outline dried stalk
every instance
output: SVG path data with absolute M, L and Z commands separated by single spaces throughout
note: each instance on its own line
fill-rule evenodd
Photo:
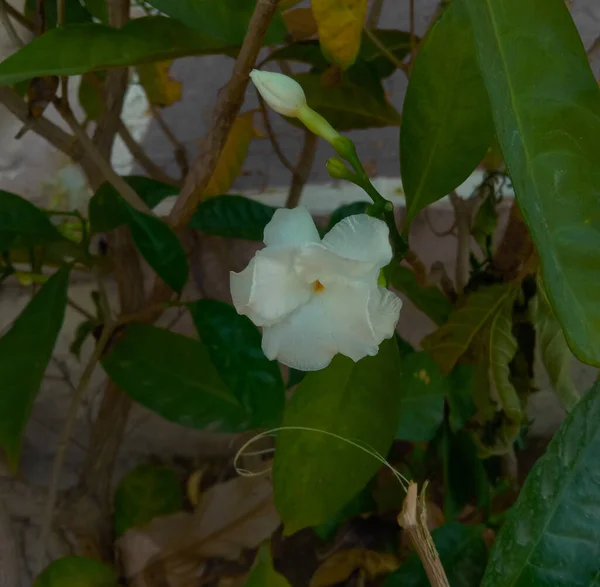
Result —
M 303 147 L 298 164 L 294 170 L 292 181 L 286 202 L 286 208 L 295 208 L 298 204 L 304 187 L 309 177 L 313 164 L 318 142 L 318 137 L 308 130 L 304 130 L 304 142 Z
M 447 577 L 427 526 L 425 495 L 426 483 L 418 497 L 417 483 L 411 482 L 409 486 L 402 510 L 398 517 L 398 523 L 406 532 L 422 563 L 432 587 L 450 587 Z
M 12 44 L 17 48 L 21 48 L 24 44 L 15 29 L 8 13 L 7 6 L 3 0 L 0 0 L 0 23 L 5 29 Z

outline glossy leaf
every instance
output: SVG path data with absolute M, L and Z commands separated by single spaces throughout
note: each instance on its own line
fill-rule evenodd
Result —
M 217 164 L 209 182 L 203 193 L 203 197 L 206 198 L 227 193 L 240 173 L 244 162 L 246 158 L 251 140 L 257 136 L 253 123 L 254 111 L 249 111 L 237 116 L 228 135 L 227 139 L 219 157 Z
M 331 125 L 338 131 L 400 125 L 401 116 L 384 98 L 377 98 L 367 89 L 344 79 L 340 85 L 326 88 L 322 87 L 320 74 L 312 73 L 304 73 L 293 76 L 303 88 L 305 92 L 309 106 L 326 118 Z
M 360 49 L 362 33 L 366 18 L 367 0 L 312 0 L 311 5 L 318 29 L 319 40 L 324 54 L 329 60 L 345 68 L 349 67 L 355 61 Z
M 571 377 L 570 368 L 573 356 L 568 346 L 562 330 L 554 315 L 541 283 L 538 283 L 538 295 L 534 303 L 533 320 L 536 332 L 536 348 L 556 393 L 566 410 L 571 410 L 579 400 L 579 395 L 576 390 Z
M 263 241 L 264 228 L 272 218 L 277 208 L 260 203 L 243 196 L 235 195 L 224 195 L 210 198 L 199 205 L 190 222 L 189 226 L 207 234 L 232 238 L 239 238 L 256 241 Z
M 493 124 L 485 86 L 479 71 L 470 21 L 461 1 L 450 3 L 428 34 L 414 64 L 404 103 L 400 140 L 401 170 L 407 205 L 407 226 L 421 209 L 445 196 L 466 180 L 484 157 L 493 137 Z
M 38 576 L 32 587 L 117 587 L 118 583 L 117 576 L 114 570 L 99 561 L 81 556 L 72 556 L 58 559 L 54 561 Z
M 425 314 L 438 325 L 444 324 L 452 311 L 453 307 L 450 301 L 437 286 L 432 285 L 423 287 L 418 282 L 415 273 L 410 269 L 399 264 L 395 263 L 386 268 L 386 275 L 392 287 L 405 295 L 417 309 L 421 310 Z
M 253 567 L 247 580 L 243 587 L 291 587 L 286 578 L 274 569 L 269 544 L 263 544 L 258 552 Z
M 486 587 L 548 585 L 555 587 L 587 586 L 600 576 L 600 479 L 598 474 L 597 459 L 600 449 L 600 384 L 598 381 L 577 405 L 552 439 L 545 453 L 530 472 L 515 505 L 510 509 L 495 542 L 482 585 Z
M 64 241 L 65 237 L 54 227 L 47 215 L 29 201 L 19 196 L 6 191 L 0 190 L 0 251 L 26 249 L 53 242 Z
M 498 137 L 518 201 L 540 256 L 544 282 L 552 305 L 572 351 L 583 362 L 600 366 L 600 306 L 598 300 L 600 233 L 599 196 L 600 176 L 596 153 L 600 152 L 600 93 L 578 33 L 567 7 L 562 0 L 466 0 L 474 32 L 480 66 L 490 98 Z
M 201 429 L 209 426 L 222 431 L 238 431 L 246 428 L 249 416 L 221 379 L 211 361 L 209 352 L 205 345 L 199 341 L 163 329 L 140 323 L 133 323 L 121 334 L 108 354 L 102 361 L 102 365 L 109 376 L 118 386 L 140 404 L 167 419 L 184 426 Z
M 417 442 L 423 442 L 431 440 L 436 434 L 443 420 L 444 414 L 444 399 L 446 392 L 446 384 L 445 379 L 440 373 L 439 368 L 429 354 L 425 352 L 416 352 L 404 357 L 401 363 L 401 374 L 398 395 L 400 403 L 400 416 L 396 435 L 396 439 Z
M 461 356 L 465 353 L 474 337 L 496 314 L 499 308 L 513 292 L 512 286 L 503 284 L 488 287 L 471 293 L 462 306 L 453 310 L 445 324 L 431 334 L 425 337 L 422 342 L 423 348 L 429 352 L 440 367 L 442 373 L 449 373 Z
M 375 457 L 348 443 L 331 436 L 333 434 L 359 444 L 367 443 L 371 448 L 385 455 L 392 443 L 397 427 L 399 412 L 398 400 L 399 358 L 395 342 L 392 338 L 381 344 L 378 355 L 355 362 L 338 354 L 329 366 L 321 371 L 309 373 L 296 390 L 285 412 L 282 430 L 277 441 L 274 469 L 275 502 L 284 523 L 286 533 L 292 533 L 305 527 L 319 525 L 332 517 L 363 487 L 381 465 Z M 285 427 L 309 427 L 312 431 L 290 430 Z
M 253 428 L 273 428 L 280 425 L 285 403 L 285 388 L 277 362 L 268 360 L 261 349 L 261 334 L 247 317 L 239 315 L 233 306 L 216 300 L 204 299 L 187 305 L 202 341 L 207 347 L 213 363 L 223 381 L 252 416 L 251 424 Z
M 142 464 L 127 474 L 120 482 L 115 494 L 114 503 L 114 520 L 116 536 L 120 536 L 130 529 L 148 524 L 156 517 L 177 512 L 183 507 L 183 497 L 179 479 L 170 467 Z
M 0 63 L 0 85 L 12 85 L 22 80 L 45 75 L 70 76 L 92 71 L 129 66 L 192 55 L 230 53 L 230 47 L 213 37 L 201 35 L 178 21 L 164 17 L 155 16 L 135 19 L 118 29 L 95 23 L 83 24 L 54 29 L 35 39 Z
M 340 221 L 349 216 L 365 213 L 370 204 L 369 202 L 354 202 L 352 203 L 343 205 L 334 210 L 331 215 L 327 229 L 327 232 Z
M 6 452 L 10 466 L 13 470 L 17 469 L 21 446 L 21 438 L 27 422 L 63 322 L 67 300 L 67 292 L 71 266 L 67 265 L 56 272 L 40 289 L 17 318 L 10 329 L 0 338 L 0 380 L 2 384 L 2 393 L 0 393 L 0 444 Z
M 479 526 L 468 526 L 455 523 L 451 523 L 440 527 L 431 534 L 447 575 L 449 583 L 452 587 L 473 587 L 478 585 L 484 572 L 487 555 L 485 543 L 482 538 L 483 527 Z M 413 554 L 398 570 L 389 576 L 383 584 L 383 587 L 429 587 L 430 585 L 422 565 L 417 555 Z
M 144 89 L 148 100 L 151 105 L 162 107 L 168 107 L 181 100 L 182 96 L 182 83 L 172 78 L 169 73 L 173 60 L 166 60 L 143 64 L 136 68 L 139 78 L 139 82 Z
M 499 308 L 490 325 L 489 361 L 490 369 L 490 376 L 492 388 L 490 393 L 497 403 L 507 421 L 503 424 L 501 434 L 501 444 L 507 448 L 511 447 L 520 430 L 521 421 L 523 417 L 520 400 L 511 379 L 510 364 L 518 350 L 518 343 L 512 331 L 513 325 L 512 315 L 514 294 L 507 298 Z
M 220 0 L 216 2 L 212 0 L 147 0 L 150 4 L 162 12 L 184 23 L 205 35 L 214 37 L 233 46 L 241 45 L 247 32 L 251 17 L 256 5 L 255 0 Z M 280 14 L 276 13 L 267 31 L 264 42 L 265 45 L 279 44 L 284 42 L 286 33 L 285 25 Z

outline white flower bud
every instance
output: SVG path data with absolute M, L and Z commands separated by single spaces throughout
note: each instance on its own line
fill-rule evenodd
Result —
M 253 70 L 250 74 L 251 79 L 264 100 L 271 108 L 280 114 L 290 117 L 297 117 L 300 111 L 306 104 L 306 98 L 303 90 L 299 83 L 293 79 L 282 74 L 257 70 Z

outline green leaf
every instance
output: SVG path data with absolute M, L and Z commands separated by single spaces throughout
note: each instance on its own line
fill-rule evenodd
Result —
M 240 195 L 224 195 L 210 198 L 199 205 L 190 222 L 189 226 L 207 234 L 232 238 L 238 238 L 256 241 L 262 241 L 265 226 L 272 218 L 277 208 L 260 203 Z
M 245 587 L 290 587 L 290 585 L 285 577 L 279 573 L 274 569 L 269 544 L 264 544 L 258 551 L 253 567 L 244 586 Z
M 493 547 L 482 585 L 488 587 L 551 585 L 555 587 L 587 586 L 600 576 L 600 479 L 598 473 L 598 455 L 600 451 L 600 381 L 596 383 L 579 402 L 550 442 L 544 456 L 540 458 L 528 476 L 515 505 L 510 509 Z
M 83 23 L 92 21 L 92 16 L 88 10 L 82 6 L 79 0 L 64 0 L 65 16 L 65 24 Z M 44 6 L 45 26 L 46 30 L 54 29 L 57 25 L 57 20 L 58 10 L 57 8 L 58 0 L 45 0 L 43 6 Z M 37 0 L 26 0 L 24 13 L 27 18 L 32 21 L 37 21 L 35 16 L 36 10 Z
M 239 431 L 247 429 L 249 416 L 221 379 L 211 361 L 209 352 L 205 345 L 199 341 L 163 329 L 140 323 L 132 323 L 121 335 L 111 351 L 102 361 L 102 365 L 109 376 L 117 385 L 137 402 L 168 420 L 188 427 L 203 429 L 213 423 L 213 428 L 223 431 Z
M 54 227 L 47 215 L 26 199 L 12 193 L 0 190 L 0 251 L 15 250 L 31 248 L 51 242 L 64 241 L 65 237 Z
M 345 204 L 337 208 L 331 215 L 328 226 L 326 230 L 327 232 L 340 221 L 347 217 L 358 214 L 364 214 L 370 205 L 370 202 L 354 202 L 349 204 Z
M 261 333 L 247 317 L 239 315 L 233 306 L 216 300 L 204 299 L 187 305 L 201 339 L 208 349 L 212 361 L 223 381 L 252 416 L 251 428 L 274 428 L 280 425 L 285 403 L 285 389 L 277 361 L 268 361 L 261 348 Z
M 519 433 L 523 415 L 519 397 L 511 379 L 510 364 L 518 350 L 518 343 L 512 331 L 513 325 L 512 314 L 514 298 L 514 288 L 513 295 L 509 296 L 499 308 L 490 325 L 489 361 L 490 369 L 491 397 L 496 399 L 497 408 L 502 409 L 504 421 L 498 435 L 502 452 L 506 452 L 506 448 L 510 448 Z
M 385 270 L 386 276 L 392 287 L 396 289 L 408 297 L 415 307 L 424 313 L 438 325 L 444 324 L 452 311 L 453 307 L 450 301 L 437 286 L 428 286 L 424 287 L 418 284 L 416 275 L 412 270 L 399 264 L 395 263 L 388 266 Z
M 2 381 L 2 390 L 0 394 L 0 445 L 5 449 L 11 469 L 16 470 L 20 454 L 21 438 L 27 422 L 64 319 L 71 266 L 67 265 L 55 273 L 40 289 L 17 318 L 10 329 L 0 339 L 0 381 Z
M 85 320 L 79 324 L 76 330 L 74 339 L 69 348 L 69 352 L 75 356 L 79 362 L 81 358 L 81 352 L 83 345 L 87 339 L 100 324 L 98 321 L 92 320 Z
M 456 523 L 451 523 L 440 527 L 431 534 L 447 575 L 449 583 L 452 587 L 473 587 L 479 584 L 484 571 L 487 555 L 486 546 L 482 536 L 483 526 L 467 526 Z M 389 576 L 383 584 L 383 587 L 429 587 L 430 585 L 422 565 L 417 555 L 413 554 L 400 568 Z
M 451 2 L 428 34 L 414 64 L 404 103 L 400 140 L 401 171 L 407 206 L 406 227 L 421 209 L 445 196 L 466 180 L 484 157 L 493 137 L 493 124 L 485 87 L 478 66 L 469 18 L 461 2 Z
M 72 556 L 58 559 L 54 561 L 38 576 L 32 587 L 117 587 L 118 583 L 116 574 L 113 569 L 93 559 L 80 556 Z
M 241 46 L 248 29 L 250 20 L 256 5 L 256 0 L 220 0 L 216 2 L 212 0 L 147 0 L 151 5 L 167 15 L 179 20 L 187 25 L 205 35 L 214 37 L 230 45 Z M 277 12 L 270 24 L 264 40 L 265 45 L 282 44 L 285 40 L 287 32 L 281 13 Z
M 128 204 L 109 183 L 104 183 L 90 200 L 89 207 L 90 224 L 92 232 L 104 232 L 125 224 L 130 228 L 133 240 L 145 260 L 172 289 L 180 294 L 188 279 L 188 264 L 185 252 L 177 236 L 167 224 L 155 216 L 138 211 Z M 139 190 L 145 200 L 151 204 L 171 194 L 174 188 L 152 180 L 142 181 L 138 178 L 127 178 L 134 189 Z
M 476 412 L 476 407 L 472 397 L 473 391 L 473 367 L 469 365 L 456 365 L 451 373 L 446 377 L 448 389 L 447 399 L 449 407 L 449 424 L 452 431 L 455 432 L 462 429 Z
M 0 85 L 12 85 L 20 81 L 46 75 L 70 76 L 88 72 L 176 58 L 191 55 L 230 53 L 230 47 L 215 38 L 201 35 L 178 21 L 164 17 L 155 16 L 135 19 L 118 29 L 95 23 L 72 25 L 54 29 L 36 38 L 0 63 Z
M 492 240 L 497 227 L 498 220 L 497 201 L 494 193 L 490 193 L 484 200 L 478 210 L 475 220 L 471 229 L 471 233 L 485 255 L 489 258 L 493 257 Z
M 347 442 L 335 438 L 332 434 L 361 445 L 367 444 L 382 455 L 386 454 L 392 443 L 397 427 L 399 412 L 398 392 L 399 370 L 399 358 L 395 340 L 391 339 L 383 342 L 376 356 L 366 358 L 356 363 L 341 355 L 337 355 L 328 367 L 320 371 L 309 373 L 296 390 L 285 412 L 282 430 L 278 438 L 274 467 L 275 502 L 288 534 L 309 526 L 316 526 L 329 520 L 363 487 L 379 468 L 380 463 L 374 456 Z M 290 430 L 285 427 L 301 427 L 314 429 L 312 431 Z
M 107 0 L 82 0 L 85 7 L 90 14 L 104 24 L 108 24 L 108 17 Z
M 575 25 L 564 2 L 559 0 L 466 0 L 475 37 L 479 61 L 490 99 L 498 138 L 519 204 L 541 258 L 542 274 L 554 310 L 563 329 L 570 348 L 581 361 L 600 367 L 600 306 L 598 300 L 600 233 L 599 197 L 600 177 L 597 155 L 600 150 L 600 93 Z
M 303 73 L 292 76 L 302 86 L 307 98 L 308 105 L 324 117 L 338 131 L 342 131 L 400 125 L 401 116 L 385 99 L 374 96 L 368 89 L 344 79 L 340 85 L 326 88 L 321 85 L 321 75 L 316 73 Z
M 82 75 L 78 91 L 78 100 L 85 113 L 87 118 L 91 121 L 98 121 L 102 115 L 104 106 L 103 97 L 103 81 L 99 74 L 103 72 L 89 72 Z
M 533 320 L 536 333 L 536 347 L 556 393 L 566 410 L 570 411 L 580 399 L 572 380 L 570 370 L 572 355 L 560 326 L 553 313 L 541 283 L 538 283 L 538 295 L 534 302 Z
M 177 293 L 181 293 L 188 280 L 188 263 L 185 251 L 174 231 L 164 222 L 156 217 L 136 210 L 127 204 L 128 219 L 127 223 L 130 229 L 134 243 L 148 264 L 155 270 L 159 277 Z
M 461 356 L 465 353 L 474 337 L 495 315 L 499 308 L 514 292 L 512 286 L 508 284 L 501 284 L 488 287 L 471 293 L 462 306 L 453 310 L 445 324 L 431 334 L 425 337 L 422 342 L 423 348 L 429 352 L 440 367 L 442 373 L 449 373 Z
M 121 481 L 115 493 L 114 512 L 115 531 L 117 536 L 123 535 L 128 529 L 145 525 L 151 522 L 153 518 L 174 513 L 181 509 L 183 505 L 183 498 L 179 479 L 170 467 L 142 464 L 127 474 Z
M 446 384 L 445 379 L 440 373 L 439 368 L 429 354 L 425 352 L 416 352 L 403 358 L 401 364 L 401 374 L 398 395 L 400 403 L 400 416 L 395 439 L 417 442 L 425 442 L 434 438 L 443 420 L 444 414 L 444 399 L 446 392 Z

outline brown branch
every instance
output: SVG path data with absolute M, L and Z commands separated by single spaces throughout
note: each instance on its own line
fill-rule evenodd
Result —
M 8 13 L 7 6 L 3 0 L 0 0 L 0 22 L 6 31 L 10 40 L 16 48 L 21 48 L 24 44 L 15 29 Z
M 189 172 L 189 165 L 187 156 L 187 152 L 184 145 L 178 140 L 164 119 L 159 107 L 153 105 L 149 106 L 153 116 L 168 140 L 174 149 L 175 159 L 181 171 L 182 177 L 185 177 Z
M 206 137 L 201 144 L 199 153 L 186 179 L 180 195 L 170 215 L 170 223 L 178 229 L 187 224 L 201 200 L 204 191 L 213 173 L 234 121 L 242 106 L 249 81 L 249 74 L 255 63 L 263 42 L 268 27 L 277 9 L 278 0 L 258 0 L 229 82 L 220 92 L 213 114 L 213 123 Z
M 118 132 L 119 135 L 135 160 L 151 178 L 176 187 L 180 187 L 180 182 L 172 178 L 161 169 L 158 165 L 154 163 L 143 149 L 141 145 L 136 141 L 124 123 L 121 120 Z
M 270 121 L 268 110 L 263 98 L 257 90 L 257 95 L 262 115 L 264 127 L 273 150 L 283 166 L 293 174 L 297 173 L 294 166 L 285 155 L 278 142 Z
M 8 15 L 18 22 L 21 26 L 34 33 L 35 29 L 34 24 L 5 0 L 0 0 L 6 11 Z
M 600 52 L 600 36 L 598 36 L 590 47 L 587 51 L 587 55 L 590 62 L 594 60 Z
M 295 169 L 293 174 L 292 181 L 285 204 L 287 208 L 295 208 L 298 204 L 304 187 L 309 177 L 313 164 L 318 142 L 318 137 L 308 130 L 304 130 L 304 142 L 303 147 L 298 164 Z
M 369 11 L 366 21 L 365 27 L 368 29 L 373 29 L 377 27 L 379 22 L 381 13 L 383 6 L 384 0 L 374 0 Z
M 398 523 L 406 532 L 422 563 L 432 587 L 450 587 L 447 577 L 427 526 L 427 519 L 425 499 L 426 483 L 418 497 L 417 484 L 411 482 L 408 488 L 407 495 L 403 503 L 402 511 L 398 517 Z

